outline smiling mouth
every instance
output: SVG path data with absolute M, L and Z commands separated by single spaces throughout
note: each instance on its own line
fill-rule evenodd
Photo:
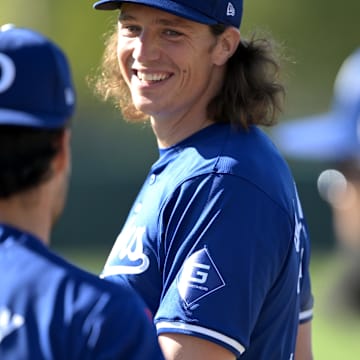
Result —
M 151 72 L 153 73 L 138 71 L 139 70 L 134 70 L 134 74 L 140 81 L 147 82 L 160 82 L 170 78 L 172 76 L 170 73 L 158 72 Z

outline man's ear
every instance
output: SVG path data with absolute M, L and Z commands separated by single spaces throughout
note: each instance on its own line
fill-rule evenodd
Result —
M 65 171 L 69 171 L 71 167 L 71 147 L 70 143 L 71 139 L 71 130 L 69 129 L 65 129 L 62 135 L 59 140 L 59 145 L 58 143 L 59 148 L 58 152 L 54 158 L 53 161 L 53 170 L 56 174 L 57 173 Z
M 227 61 L 235 52 L 240 42 L 240 34 L 239 30 L 234 27 L 229 26 L 218 38 L 213 54 L 213 59 L 215 64 L 219 66 L 224 65 Z

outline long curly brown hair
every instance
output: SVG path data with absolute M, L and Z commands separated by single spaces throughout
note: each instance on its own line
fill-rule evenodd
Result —
M 280 60 L 278 44 L 271 37 L 257 39 L 253 36 L 248 40 L 242 40 L 233 56 L 228 60 L 223 85 L 217 96 L 210 101 L 207 108 L 208 116 L 216 122 L 223 123 L 228 123 L 246 128 L 251 124 L 267 126 L 271 126 L 276 122 L 278 114 L 282 111 L 285 89 L 280 79 Z M 132 102 L 130 92 L 120 72 L 117 56 L 117 30 L 110 34 L 105 43 L 105 49 L 99 71 L 94 83 L 95 92 L 105 100 L 112 99 L 121 111 L 125 119 L 130 119 L 134 121 L 145 121 L 148 116 L 135 108 Z M 218 36 L 225 31 L 226 26 L 220 24 L 209 26 L 214 36 Z

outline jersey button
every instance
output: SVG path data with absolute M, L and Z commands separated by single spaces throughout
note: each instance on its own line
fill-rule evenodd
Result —
M 154 174 L 152 174 L 149 179 L 149 184 L 151 185 L 155 183 L 156 179 L 156 175 Z

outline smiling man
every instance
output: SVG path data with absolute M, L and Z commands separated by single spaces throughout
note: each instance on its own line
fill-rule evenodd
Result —
M 310 245 L 305 221 L 292 176 L 284 160 L 259 126 L 273 124 L 282 105 L 283 87 L 278 78 L 279 67 L 270 39 L 247 40 L 241 38 L 239 30 L 242 14 L 242 1 L 158 0 L 131 0 L 127 1 L 98 1 L 93 7 L 104 10 L 120 10 L 117 29 L 107 42 L 97 89 L 106 97 L 111 97 L 119 104 L 123 114 L 129 121 L 149 120 L 158 144 L 159 158 L 152 166 L 104 267 L 102 277 L 135 289 L 143 298 L 153 313 L 161 346 L 167 360 L 286 359 L 311 359 L 311 335 L 312 299 L 309 272 Z

